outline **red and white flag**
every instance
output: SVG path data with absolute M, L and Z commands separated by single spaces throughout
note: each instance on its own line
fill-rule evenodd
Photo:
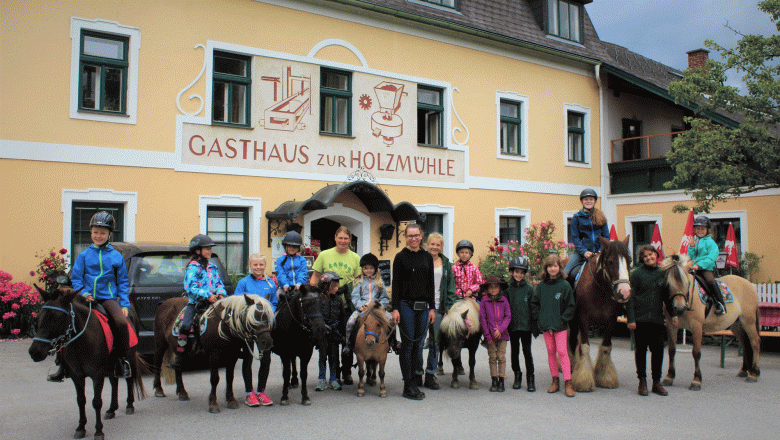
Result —
M 663 249 L 663 245 L 659 227 L 656 222 L 654 229 L 651 245 L 657 250 L 658 254 L 659 260 L 663 260 L 665 257 Z
M 609 236 L 610 241 L 614 241 L 618 240 L 618 238 L 615 226 L 616 225 L 612 224 L 610 230 L 610 238 Z
M 682 237 L 680 249 L 680 254 L 687 254 L 688 250 L 688 241 L 694 237 L 693 225 L 694 221 L 694 215 L 693 210 L 690 210 L 689 213 L 683 237 Z
M 736 240 L 734 228 L 732 223 L 729 223 L 724 249 L 727 255 L 725 266 L 734 268 L 739 267 L 739 263 L 736 248 Z

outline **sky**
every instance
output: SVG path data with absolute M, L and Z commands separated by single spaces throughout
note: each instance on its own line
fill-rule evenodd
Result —
M 732 28 L 744 34 L 772 35 L 779 33 L 768 15 L 757 8 L 758 0 L 593 0 L 586 9 L 601 40 L 620 45 L 636 53 L 680 70 L 687 68 L 687 51 L 706 47 L 703 42 L 709 38 L 725 48 L 735 47 L 740 37 L 724 25 L 728 24 Z M 721 60 L 715 51 L 710 50 L 709 58 Z M 729 77 L 729 83 L 739 79 Z

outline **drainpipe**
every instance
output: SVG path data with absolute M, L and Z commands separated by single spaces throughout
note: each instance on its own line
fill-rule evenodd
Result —
M 606 135 L 606 120 L 604 98 L 604 89 L 600 74 L 600 64 L 594 65 L 594 72 L 599 91 L 599 152 L 601 169 L 600 170 L 600 182 L 601 208 L 607 218 L 615 222 L 617 219 L 616 206 L 612 200 L 609 193 L 610 185 L 610 177 L 608 169 L 608 163 L 610 159 L 609 148 L 604 146 L 609 145 L 609 140 L 605 141 Z

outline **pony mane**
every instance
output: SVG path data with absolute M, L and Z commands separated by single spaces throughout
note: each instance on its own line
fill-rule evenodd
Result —
M 226 297 L 218 302 L 223 308 L 221 315 L 222 322 L 225 322 L 232 336 L 243 338 L 245 334 L 256 334 L 261 327 L 263 322 L 268 322 L 269 326 L 273 324 L 274 316 L 270 302 L 266 299 L 256 294 L 247 294 L 255 303 L 248 306 L 243 295 L 237 295 Z M 255 319 L 255 309 L 259 310 L 262 314 L 263 319 L 259 320 Z M 227 340 L 229 335 L 225 335 L 220 326 L 219 331 L 220 337 Z
M 687 279 L 688 270 L 692 263 L 688 255 L 684 254 L 672 254 L 664 259 L 660 265 L 661 269 L 666 273 L 669 287 L 677 291 L 684 290 L 684 285 Z
M 479 317 L 479 311 L 477 302 L 473 299 L 463 299 L 456 302 L 442 319 L 440 326 L 441 331 L 450 336 L 454 336 L 468 331 L 467 326 L 462 316 L 463 312 L 467 312 L 467 318 L 471 320 L 472 324 L 471 333 L 481 332 Z
M 380 303 L 376 301 L 372 301 L 369 309 L 367 309 L 367 313 L 358 321 L 361 326 L 365 321 L 369 315 L 370 315 L 377 319 L 382 327 L 387 328 L 392 327 L 390 322 L 385 314 L 384 307 Z

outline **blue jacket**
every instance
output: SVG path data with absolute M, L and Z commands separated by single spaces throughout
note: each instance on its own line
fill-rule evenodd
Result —
M 126 265 L 120 253 L 109 244 L 98 247 L 93 244 L 78 255 L 72 269 L 71 278 L 73 289 L 77 291 L 82 288 L 81 295 L 86 296 L 91 295 L 96 299 L 114 299 L 124 308 L 129 308 L 130 304 L 128 292 L 129 280 Z
M 275 269 L 280 288 L 294 287 L 297 284 L 305 285 L 308 281 L 308 275 L 307 260 L 302 256 L 298 254 L 292 257 L 286 255 L 280 257 L 276 260 Z
M 697 265 L 702 269 L 712 271 L 715 269 L 716 261 L 719 255 L 718 246 L 711 237 L 708 235 L 701 238 L 695 237 L 695 245 L 688 248 L 688 256 L 693 260 L 695 265 Z
M 214 263 L 209 262 L 206 269 L 196 260 L 191 260 L 185 271 L 185 275 L 183 285 L 190 304 L 198 304 L 207 300 L 211 294 L 227 296 L 227 294 L 220 276 L 218 268 Z
M 601 228 L 594 226 L 589 215 L 580 210 L 572 218 L 570 231 L 571 239 L 571 243 L 575 245 L 576 250 L 580 255 L 584 257 L 585 252 L 589 251 L 595 253 L 599 252 L 601 248 L 601 244 L 598 238 L 600 235 L 608 240 L 610 235 L 608 225 L 604 224 Z
M 382 306 L 386 308 L 389 303 L 389 299 L 386 288 L 383 286 L 380 288 L 373 279 L 369 279 L 362 276 L 354 281 L 354 288 L 351 295 L 351 300 L 355 308 L 358 309 L 368 304 L 369 294 L 370 292 L 372 301 L 379 301 Z
M 234 292 L 234 295 L 246 294 L 256 294 L 266 299 L 271 303 L 273 312 L 276 311 L 278 303 L 276 280 L 269 276 L 259 279 L 254 278 L 254 276 L 250 274 L 243 278 L 239 281 Z

